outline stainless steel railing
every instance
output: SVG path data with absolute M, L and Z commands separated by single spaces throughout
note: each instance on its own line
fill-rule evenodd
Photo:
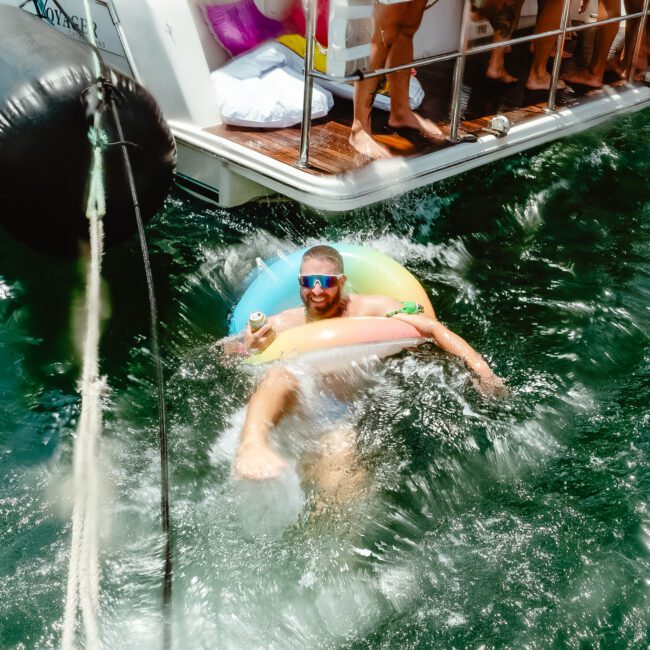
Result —
M 468 50 L 468 32 L 471 16 L 471 3 L 468 1 L 464 3 L 461 21 L 460 38 L 458 52 L 459 56 L 456 59 L 452 87 L 452 98 L 451 121 L 450 135 L 449 140 L 453 143 L 458 142 L 458 131 L 460 123 L 461 107 L 461 98 L 462 84 L 464 73 L 466 57 Z
M 570 7 L 571 0 L 564 0 L 560 23 L 560 27 L 561 33 L 557 35 L 556 50 L 556 55 L 554 59 L 552 74 L 546 111 L 551 113 L 555 108 L 555 104 L 558 80 L 559 80 L 567 28 L 569 19 Z
M 313 61 L 315 41 L 314 38 L 316 14 L 316 6 L 314 1 L 310 0 L 306 0 L 305 7 L 306 30 L 305 41 L 304 93 L 303 100 L 303 116 L 301 128 L 301 136 L 300 153 L 299 158 L 296 164 L 300 168 L 308 167 L 309 161 L 309 146 L 311 123 L 311 111 L 313 91 L 313 80 L 314 78 Z
M 642 13 L 643 14 L 640 20 L 634 46 L 630 60 L 629 60 L 626 72 L 626 78 L 629 80 L 634 73 L 635 63 L 638 57 L 640 51 L 641 41 L 645 34 L 645 26 L 647 18 L 649 5 L 650 5 L 650 0 L 644 0 L 644 3 Z
M 563 49 L 567 32 L 578 32 L 611 24 L 639 19 L 632 55 L 628 64 L 627 78 L 630 79 L 640 49 L 650 5 L 650 0 L 645 0 L 641 11 L 616 17 L 575 26 L 569 26 L 569 21 L 571 0 L 564 0 L 559 29 L 523 36 L 468 48 L 468 33 L 470 21 L 471 0 L 464 0 L 458 51 L 422 58 L 402 65 L 343 76 L 328 75 L 313 69 L 314 38 L 316 13 L 314 0 L 304 0 L 306 15 L 306 45 L 304 75 L 303 116 L 301 135 L 300 156 L 296 164 L 300 168 L 309 167 L 309 141 L 311 126 L 311 106 L 314 79 L 321 79 L 333 82 L 354 82 L 364 78 L 380 77 L 392 72 L 453 60 L 456 60 L 452 88 L 451 116 L 449 141 L 457 144 L 461 109 L 461 93 L 466 57 L 487 52 L 496 49 L 555 36 L 557 40 L 556 48 L 557 52 L 554 62 L 546 109 L 549 113 L 554 111 Z

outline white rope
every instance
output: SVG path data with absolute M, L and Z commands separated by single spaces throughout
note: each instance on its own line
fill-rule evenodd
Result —
M 62 646 L 63 650 L 71 650 L 74 646 L 78 609 L 83 620 L 86 648 L 101 648 L 97 619 L 99 606 L 98 521 L 98 475 L 97 450 L 102 428 L 102 396 L 105 386 L 104 380 L 99 376 L 99 350 L 101 303 L 101 258 L 103 251 L 103 230 L 102 219 L 105 214 L 104 174 L 102 153 L 101 118 L 97 110 L 93 123 L 93 150 L 86 215 L 89 221 L 90 256 L 86 281 L 86 327 L 83 354 L 83 367 L 80 385 L 81 411 L 74 446 L 74 489 L 75 497 L 72 519 L 72 535 L 63 627 Z M 93 25 L 88 0 L 84 0 L 88 24 Z M 100 77 L 101 67 L 98 57 L 94 54 L 96 77 Z M 89 29 L 91 37 L 94 46 L 93 30 Z

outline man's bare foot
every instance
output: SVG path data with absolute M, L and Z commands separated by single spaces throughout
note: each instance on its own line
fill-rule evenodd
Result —
M 582 68 L 569 72 L 562 75 L 562 79 L 571 84 L 577 84 L 594 88 L 601 88 L 603 84 L 603 80 L 602 75 L 592 73 L 587 69 Z
M 253 480 L 261 480 L 275 478 L 281 474 L 287 467 L 286 461 L 282 458 L 266 444 L 257 442 L 249 442 L 247 443 L 242 443 L 237 451 L 234 462 L 234 473 L 239 478 Z
M 359 129 L 351 133 L 349 140 L 350 145 L 360 154 L 371 160 L 389 158 L 393 157 L 390 150 L 374 140 L 371 134 L 363 129 Z
M 427 119 L 412 111 L 397 115 L 390 115 L 388 122 L 389 127 L 396 129 L 400 129 L 405 128 L 414 130 L 424 137 L 434 142 L 445 142 L 445 137 L 443 133 L 432 121 Z
M 610 72 L 614 73 L 621 79 L 626 79 L 626 70 L 624 65 L 622 61 L 614 59 L 616 60 L 611 60 L 607 62 L 606 69 Z
M 503 67 L 494 66 L 490 65 L 486 71 L 486 76 L 490 79 L 506 84 L 512 84 L 517 82 L 519 79 L 509 74 L 505 68 Z
M 636 64 L 633 69 L 633 75 L 632 77 L 633 81 L 645 81 L 647 74 L 650 69 L 648 66 L 646 60 L 638 59 Z M 624 70 L 621 76 L 622 80 L 627 78 L 627 70 Z
M 542 77 L 539 77 L 531 73 L 528 78 L 525 85 L 526 89 L 531 90 L 550 90 L 551 76 L 550 73 Z M 566 88 L 566 84 L 559 78 L 557 86 L 558 91 Z

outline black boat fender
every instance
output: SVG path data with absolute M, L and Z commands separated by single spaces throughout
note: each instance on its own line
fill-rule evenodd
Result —
M 54 254 L 75 255 L 80 241 L 87 238 L 88 227 L 85 215 L 85 203 L 91 160 L 89 127 L 92 123 L 92 87 L 97 81 L 93 72 L 93 51 L 90 45 L 73 40 L 57 31 L 40 18 L 20 9 L 2 5 L 0 9 L 0 223 L 17 238 L 35 248 Z M 105 133 L 104 172 L 107 206 L 104 225 L 106 246 L 125 241 L 136 229 L 132 197 L 118 141 L 127 141 L 136 190 L 143 219 L 150 218 L 161 206 L 168 193 L 175 167 L 176 150 L 174 140 L 157 104 L 151 95 L 133 79 L 114 69 L 105 67 L 106 89 L 111 92 L 123 131 L 121 139 L 109 106 L 103 108 L 102 126 Z

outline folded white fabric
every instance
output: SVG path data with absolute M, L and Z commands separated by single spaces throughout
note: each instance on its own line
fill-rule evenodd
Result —
M 215 90 L 223 122 L 232 125 L 262 128 L 279 128 L 299 124 L 302 120 L 302 111 L 304 83 L 302 74 L 288 65 L 287 48 L 275 42 L 268 42 L 253 50 L 237 57 L 218 70 L 211 73 L 211 80 Z M 324 117 L 333 106 L 333 98 L 331 93 L 314 83 L 311 115 L 312 119 Z

